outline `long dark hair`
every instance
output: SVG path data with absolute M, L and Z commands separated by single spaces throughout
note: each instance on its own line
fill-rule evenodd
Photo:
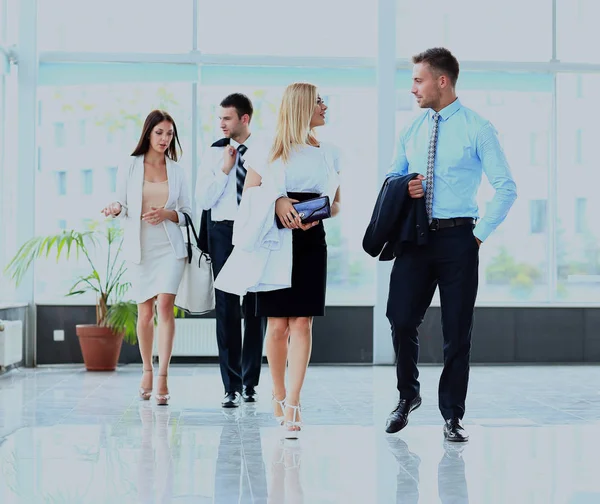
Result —
M 176 124 L 172 117 L 168 112 L 161 110 L 153 110 L 147 117 L 144 123 L 141 136 L 136 147 L 131 155 L 132 156 L 137 156 L 145 154 L 150 150 L 150 136 L 155 126 L 164 121 L 171 123 L 173 127 L 173 138 L 166 152 L 167 157 L 168 157 L 174 161 L 178 160 L 177 146 L 179 146 L 179 155 L 181 155 L 182 151 L 180 142 L 178 136 Z

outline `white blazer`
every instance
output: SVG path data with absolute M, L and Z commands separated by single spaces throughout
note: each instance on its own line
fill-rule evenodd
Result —
M 284 170 L 267 169 L 267 173 L 263 176 L 261 185 L 246 189 L 240 203 L 238 214 L 234 222 L 233 233 L 233 250 L 215 280 L 215 288 L 223 291 L 241 296 L 249 292 L 272 291 L 291 287 L 292 261 L 292 231 L 286 228 L 277 229 L 275 217 L 275 204 L 277 199 L 285 193 Z
M 230 293 L 242 296 L 249 292 L 272 291 L 291 287 L 292 259 L 292 231 L 288 229 L 278 229 L 275 223 L 274 212 L 277 196 L 267 195 L 261 186 L 246 189 L 240 205 L 240 211 L 234 223 L 233 240 L 234 248 L 215 280 L 215 288 Z
M 144 178 L 144 155 L 131 158 L 119 167 L 117 183 L 117 201 L 122 205 L 122 210 L 118 217 L 124 220 L 124 238 L 122 251 L 124 259 L 137 264 L 141 263 L 141 231 L 142 193 Z M 178 214 L 178 224 L 167 219 L 162 223 L 175 254 L 178 259 L 188 257 L 182 233 L 178 226 L 185 226 L 186 222 L 183 213 L 192 216 L 191 202 L 183 168 L 174 161 L 166 157 L 166 164 L 169 192 L 168 198 L 164 208 L 168 210 L 176 210 Z

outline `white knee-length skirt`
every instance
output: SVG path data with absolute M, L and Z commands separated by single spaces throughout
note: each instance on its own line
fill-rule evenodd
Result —
M 178 288 L 182 278 L 186 259 L 177 259 L 163 224 L 153 225 L 142 220 L 141 227 L 141 264 L 128 263 L 128 276 L 131 282 L 133 298 L 137 304 L 142 303 L 160 294 L 177 294 Z

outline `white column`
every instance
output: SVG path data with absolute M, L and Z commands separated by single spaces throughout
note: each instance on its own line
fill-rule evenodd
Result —
M 192 84 L 192 119 L 191 136 L 192 134 L 191 171 L 192 217 L 194 220 L 199 213 L 197 212 L 195 192 L 197 182 L 199 158 L 198 154 L 198 81 L 198 77 Z M 198 0 L 192 0 L 193 4 L 193 10 L 192 51 L 198 51 L 198 21 L 199 11 Z M 199 233 L 200 220 L 197 223 L 197 230 Z
M 551 132 L 550 135 L 551 141 L 550 158 L 548 178 L 547 219 L 547 240 L 548 240 L 546 261 L 548 266 L 548 300 L 551 304 L 556 301 L 557 297 L 558 273 L 557 266 L 557 228 L 556 224 L 558 216 L 558 125 L 558 75 L 555 71 L 553 75 Z M 552 63 L 558 62 L 557 55 L 557 0 L 552 0 Z
M 36 128 L 37 108 L 37 84 L 38 68 L 37 45 L 37 0 L 20 0 L 19 8 L 18 67 L 18 129 L 17 220 L 17 242 L 19 246 L 35 235 L 35 178 L 37 162 Z M 24 353 L 26 367 L 35 366 L 36 320 L 34 297 L 34 272 L 30 270 L 17 290 L 17 300 L 29 303 Z
M 396 0 L 378 0 L 378 42 L 377 65 L 377 100 L 378 134 L 377 155 L 378 179 L 381 185 L 390 166 L 394 149 L 395 137 L 396 67 Z M 391 269 L 391 262 L 377 262 L 377 274 L 376 300 L 373 316 L 373 360 L 375 364 L 390 364 L 394 362 L 394 354 L 391 338 L 390 326 L 385 314 L 388 294 L 389 277 Z

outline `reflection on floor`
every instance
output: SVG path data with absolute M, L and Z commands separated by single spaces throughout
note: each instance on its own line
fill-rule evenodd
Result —
M 142 368 L 126 366 L 113 373 L 89 373 L 76 366 L 13 371 L 0 378 L 0 503 L 206 503 L 355 503 L 588 504 L 600 502 L 600 478 L 598 474 L 600 447 L 600 367 L 472 367 L 466 424 L 472 439 L 462 446 L 444 444 L 436 397 L 440 367 L 421 368 L 423 406 L 412 414 L 409 426 L 397 436 L 387 436 L 383 430 L 386 415 L 395 403 L 393 367 L 310 367 L 303 399 L 305 428 L 299 441 L 281 441 L 281 432 L 270 415 L 270 385 L 267 367 L 263 369 L 258 403 L 227 411 L 220 409 L 221 383 L 216 366 L 173 366 L 170 383 L 172 401 L 168 407 L 158 407 L 152 402 L 140 402 L 136 395 Z

